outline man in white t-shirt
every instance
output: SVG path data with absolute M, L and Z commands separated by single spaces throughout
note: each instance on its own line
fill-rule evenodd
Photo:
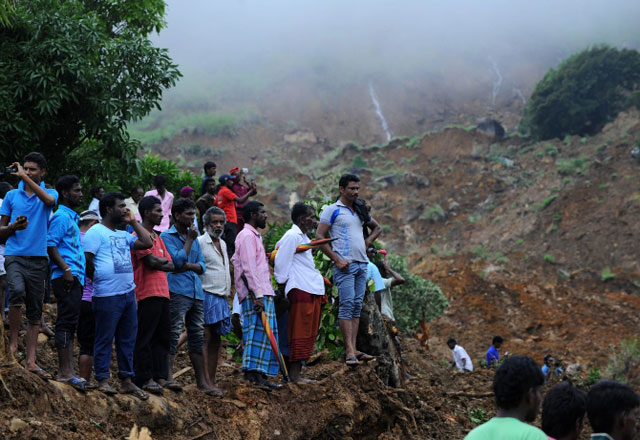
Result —
M 454 364 L 459 371 L 473 371 L 473 367 L 472 362 L 469 356 L 466 351 L 463 347 L 459 346 L 454 338 L 450 338 L 447 342 L 448 347 L 452 350 Z

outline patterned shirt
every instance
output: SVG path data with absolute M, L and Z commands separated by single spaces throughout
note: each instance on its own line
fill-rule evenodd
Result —
M 230 296 L 231 286 L 231 281 L 226 243 L 222 240 L 218 240 L 222 251 L 221 255 L 209 234 L 205 233 L 198 238 L 206 264 L 206 271 L 200 275 L 203 290 L 207 293 L 225 297 Z

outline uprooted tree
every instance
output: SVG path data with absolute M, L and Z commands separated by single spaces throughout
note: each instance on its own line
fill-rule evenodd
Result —
M 620 111 L 632 105 L 637 105 L 640 97 L 640 54 L 637 50 L 617 49 L 604 45 L 587 49 L 568 58 L 556 69 L 550 69 L 536 86 L 525 107 L 519 130 L 537 140 L 559 138 L 569 135 L 590 135 L 599 131 L 606 123 L 615 118 Z

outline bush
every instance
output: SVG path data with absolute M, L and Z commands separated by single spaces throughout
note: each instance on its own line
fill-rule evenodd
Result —
M 632 373 L 640 363 L 640 341 L 636 337 L 621 341 L 617 349 L 612 346 L 612 353 L 604 374 L 605 378 L 624 383 L 629 383 L 631 378 Z
M 557 138 L 561 138 L 567 135 L 587 135 L 596 133 L 622 110 L 638 101 L 636 91 L 640 82 L 640 53 L 634 50 L 618 49 L 604 45 L 590 48 L 572 56 L 563 62 L 557 70 L 551 69 L 537 85 L 525 107 L 523 117 L 519 128 L 521 132 L 530 134 L 535 140 Z

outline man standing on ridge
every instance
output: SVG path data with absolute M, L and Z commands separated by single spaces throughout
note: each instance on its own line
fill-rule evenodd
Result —
M 57 300 L 57 314 L 55 326 L 55 344 L 58 351 L 59 369 L 57 380 L 69 384 L 83 392 L 86 388 L 86 380 L 75 376 L 73 364 L 73 341 L 78 325 L 84 284 L 86 264 L 81 239 L 78 214 L 74 211 L 82 202 L 82 187 L 77 176 L 64 176 L 57 180 L 56 189 L 59 194 L 59 206 L 49 222 L 47 241 L 47 249 L 50 260 L 52 290 Z
M 48 274 L 47 241 L 48 222 L 59 195 L 56 190 L 46 188 L 43 179 L 46 172 L 46 161 L 42 154 L 33 151 L 24 157 L 24 168 L 16 161 L 11 167 L 16 170 L 12 174 L 20 178 L 18 188 L 7 193 L 0 208 L 0 241 L 6 240 L 5 253 L 5 267 L 9 290 L 10 354 L 15 357 L 18 350 L 18 334 L 21 323 L 21 305 L 25 304 L 28 323 L 26 338 L 26 369 L 46 379 L 52 376 L 36 364 L 37 338 L 42 316 L 42 309 L 46 278 Z
M 346 354 L 345 360 L 347 365 L 358 365 L 360 360 L 366 361 L 371 360 L 373 356 L 356 351 L 356 340 L 362 303 L 366 288 L 367 266 L 368 261 L 366 250 L 382 232 L 378 223 L 367 213 L 366 209 L 362 203 L 357 203 L 360 187 L 360 180 L 356 175 L 346 174 L 339 179 L 339 187 L 340 197 L 335 203 L 325 207 L 320 217 L 320 223 L 316 234 L 317 239 L 336 238 L 332 245 L 325 244 L 320 248 L 334 262 L 333 280 L 338 289 L 340 303 L 338 316 L 340 328 L 345 342 Z M 363 232 L 363 226 L 367 226 L 372 231 L 365 240 Z
M 232 259 L 237 295 L 242 307 L 243 326 L 243 342 L 244 346 L 242 368 L 245 378 L 259 387 L 265 390 L 280 388 L 280 386 L 268 381 L 266 376 L 274 376 L 278 374 L 279 363 L 270 345 L 268 336 L 259 315 L 264 312 L 277 344 L 278 332 L 274 302 L 274 294 L 266 255 L 261 235 L 258 230 L 266 227 L 267 214 L 262 203 L 255 201 L 251 201 L 244 206 L 243 211 L 245 226 L 236 239 L 237 250 Z M 249 291 L 253 291 L 254 299 Z

